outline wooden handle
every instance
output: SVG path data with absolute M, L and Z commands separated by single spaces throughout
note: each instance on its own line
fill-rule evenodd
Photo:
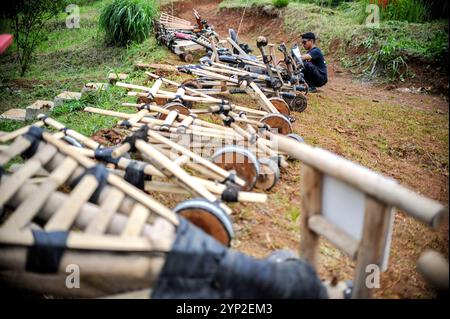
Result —
M 43 121 L 39 121 L 35 123 L 34 124 L 22 127 L 16 130 L 5 134 L 0 136 L 0 143 L 5 143 L 18 137 L 26 133 L 30 128 L 32 126 L 40 127 L 44 125 L 44 123 Z
M 190 157 L 194 160 L 216 173 L 225 178 L 228 178 L 230 175 L 230 173 L 209 161 L 205 159 L 199 155 L 174 142 L 170 140 L 165 138 L 157 133 L 149 130 L 149 136 L 153 137 L 161 142 L 166 144 L 184 154 Z M 235 181 L 239 186 L 245 186 L 245 181 L 237 177 Z
M 112 153 L 112 157 L 114 158 L 118 158 L 125 154 L 127 152 L 131 149 L 131 145 L 129 143 L 125 143 L 120 145 L 116 148 L 114 150 Z
M 172 110 L 174 111 L 170 111 L 163 123 L 160 127 L 160 130 L 164 131 L 168 131 L 171 126 L 172 128 L 172 126 L 174 122 L 177 118 L 179 116 L 179 112 L 176 110 Z
M 251 89 L 252 88 L 259 98 L 262 103 L 261 106 L 262 106 L 268 111 L 276 114 L 280 113 L 273 105 L 270 101 L 261 90 L 257 85 L 257 84 L 253 82 L 251 83 L 250 84 Z
M 178 225 L 179 221 L 177 216 L 172 211 L 137 188 L 123 180 L 124 179 L 113 174 L 108 174 L 108 183 L 117 188 L 135 200 L 141 203 L 159 215 L 165 218 L 174 225 Z M 44 131 L 43 137 L 47 142 L 58 148 L 61 153 L 68 155 L 75 159 L 81 165 L 87 168 L 92 167 L 96 162 L 74 151 L 63 142 L 55 138 L 50 134 Z

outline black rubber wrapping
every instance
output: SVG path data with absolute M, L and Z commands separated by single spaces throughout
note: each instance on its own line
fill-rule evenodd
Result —
M 243 75 L 245 76 L 238 75 L 238 83 L 240 87 L 245 80 L 247 82 L 247 86 L 248 86 L 253 82 L 253 78 L 252 77 L 248 75 Z
M 144 125 L 134 133 L 133 134 L 126 137 L 123 142 L 125 145 L 125 143 L 129 143 L 130 145 L 130 152 L 135 152 L 136 150 L 135 144 L 138 139 L 142 140 L 146 142 L 148 141 L 148 126 L 146 125 Z
M 131 129 L 132 125 L 128 120 L 123 120 L 120 125 L 121 126 L 129 129 L 130 127 Z
M 59 231 L 49 232 L 38 230 L 32 230 L 34 240 L 34 244 L 27 250 L 26 265 L 26 271 L 31 272 L 47 274 L 53 274 L 58 272 L 62 256 L 67 246 L 68 231 Z
M 235 122 L 235 119 L 232 117 L 229 116 L 224 119 L 223 120 L 224 125 L 228 127 L 233 123 Z
M 187 298 L 198 299 L 202 298 L 209 299 L 289 299 L 311 299 L 328 298 L 326 290 L 313 267 L 305 261 L 299 259 L 276 263 L 266 260 L 257 259 L 227 248 L 203 231 L 180 216 L 180 223 L 177 229 L 176 238 L 171 250 L 167 256 L 165 263 L 152 292 L 151 299 L 182 299 Z
M 221 198 L 224 202 L 228 202 L 232 203 L 234 202 L 238 202 L 239 188 L 238 190 L 237 186 L 232 184 L 233 183 L 228 182 L 227 185 L 226 189 L 222 192 L 221 197 Z
M 145 182 L 146 176 L 144 171 L 145 167 L 145 164 L 134 161 L 131 161 L 129 165 L 126 168 L 124 178 L 126 181 L 138 188 L 142 190 L 144 190 L 145 186 Z
M 224 114 L 225 116 L 229 116 L 228 115 L 231 110 L 232 109 L 225 109 L 225 106 L 229 106 L 230 104 L 229 102 L 223 99 L 222 99 L 220 104 L 218 104 L 219 108 L 219 110 L 212 113 L 215 114 Z
M 147 103 L 148 104 L 145 104 L 141 106 L 138 107 L 138 110 L 142 110 L 147 109 L 148 111 L 152 110 L 150 109 L 151 105 Z
M 79 183 L 86 175 L 92 175 L 97 179 L 98 183 L 98 185 L 96 189 L 91 196 L 89 200 L 89 202 L 93 203 L 97 203 L 99 198 L 99 196 L 102 190 L 107 183 L 107 179 L 109 174 L 108 168 L 107 170 L 105 166 L 98 164 L 96 165 L 91 167 L 87 169 L 86 170 L 83 174 L 76 178 L 71 185 L 71 187 L 73 187 Z
M 25 136 L 23 137 L 29 140 L 31 144 L 21 155 L 26 159 L 31 158 L 36 152 L 38 148 L 39 144 L 42 140 L 42 135 L 44 131 L 41 127 L 31 126 L 26 134 L 22 135 Z
M 230 94 L 244 94 L 246 93 L 245 89 L 237 88 L 230 88 L 229 90 Z
M 5 173 L 5 171 L 2 165 L 0 165 L 0 182 L 1 182 L 3 174 Z
M 118 158 L 114 158 L 112 155 L 113 150 L 114 152 L 114 148 L 98 148 L 94 151 L 94 155 L 95 159 L 108 163 L 111 163 L 117 165 L 120 159 L 120 157 Z
M 231 173 L 221 182 L 226 184 L 227 182 L 236 183 L 236 174 L 232 173 Z
M 67 132 L 68 128 L 66 127 L 64 127 L 59 130 L 59 131 L 63 132 L 64 135 L 67 136 Z
M 150 91 L 147 96 L 147 98 L 151 100 L 152 101 L 153 101 L 155 97 L 154 96 Z

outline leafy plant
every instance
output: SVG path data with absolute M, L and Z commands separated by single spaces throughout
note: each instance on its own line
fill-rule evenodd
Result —
M 66 6 L 66 0 L 6 0 L 6 4 L 0 13 L 0 17 L 7 19 L 11 22 L 11 27 L 13 30 L 19 64 L 22 76 L 24 75 L 33 57 L 33 54 L 37 46 L 46 39 L 46 25 L 47 21 L 56 16 Z
M 290 0 L 272 0 L 273 5 L 278 8 L 286 7 L 289 4 Z
M 121 46 L 129 44 L 131 42 L 142 42 L 149 36 L 152 30 L 152 24 L 153 18 L 158 14 L 158 8 L 155 0 L 114 0 L 102 9 L 99 21 L 100 28 L 104 30 L 106 34 L 106 41 L 109 43 Z

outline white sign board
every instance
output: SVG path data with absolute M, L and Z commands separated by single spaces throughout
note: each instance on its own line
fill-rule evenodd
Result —
M 324 175 L 322 183 L 322 215 L 329 221 L 354 239 L 359 242 L 362 238 L 364 224 L 364 220 L 366 204 L 366 198 L 365 194 L 351 186 L 336 179 L 330 176 Z M 387 236 L 382 268 L 383 272 L 387 269 L 387 265 L 390 247 L 392 231 L 393 215 L 391 211 L 390 222 L 390 228 L 386 235 Z

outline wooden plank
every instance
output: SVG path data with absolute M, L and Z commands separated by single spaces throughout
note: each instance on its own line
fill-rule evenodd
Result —
M 368 196 L 366 198 L 366 209 L 364 223 L 364 228 L 363 237 L 359 248 L 355 273 L 354 290 L 353 288 L 352 298 L 363 299 L 371 298 L 374 290 L 367 287 L 366 280 L 368 274 L 366 271 L 367 265 L 376 265 L 379 267 L 379 271 L 381 272 L 387 236 L 388 230 L 389 232 L 391 207 L 384 204 Z
M 54 156 L 56 152 L 56 148 L 47 144 L 30 159 L 15 173 L 11 175 L 8 179 L 4 181 L 0 187 L 0 206 L 4 206 L 14 194 L 23 184 L 27 179 L 33 176 L 36 172 L 40 170 L 42 166 L 46 163 Z
M 353 259 L 355 258 L 359 247 L 359 242 L 347 234 L 330 222 L 325 218 L 320 215 L 314 215 L 308 218 L 308 227 L 318 235 L 322 236 L 332 243 L 338 248 L 346 253 Z
M 317 170 L 307 165 L 303 165 L 301 171 L 301 208 L 302 206 L 301 214 L 300 235 L 301 233 L 300 250 L 300 256 L 316 267 L 317 265 L 317 254 L 319 243 L 319 235 L 309 228 L 308 221 L 311 216 L 321 214 L 321 207 L 322 199 L 321 201 L 322 189 L 322 174 Z
M 123 180 L 123 178 L 113 174 L 108 174 L 108 183 L 120 190 L 130 197 L 143 204 L 154 212 L 170 221 L 174 225 L 178 225 L 179 221 L 177 215 L 159 202 L 149 196 L 144 192 Z M 95 165 L 94 161 L 72 150 L 73 149 L 63 142 L 54 138 L 51 134 L 44 132 L 43 136 L 46 141 L 57 147 L 60 152 L 70 156 L 79 162 L 79 164 L 87 168 L 91 167 Z
M 96 215 L 94 219 L 89 223 L 85 230 L 85 233 L 98 235 L 105 233 L 114 215 L 118 210 L 125 196 L 122 192 L 112 187 L 109 191 L 107 196 L 105 197 L 100 206 L 100 213 Z
M 45 226 L 45 231 L 60 231 L 69 230 L 77 216 L 81 208 L 85 202 L 87 202 L 98 186 L 98 182 L 96 178 L 92 175 L 86 175 L 77 185 L 73 190 L 68 200 L 64 204 L 52 217 Z
M 40 127 L 44 125 L 45 124 L 41 121 L 39 121 L 31 125 L 25 126 L 16 130 L 12 132 L 5 133 L 5 134 L 0 136 L 0 142 L 3 143 L 4 143 L 16 138 L 17 137 L 26 133 L 30 128 L 32 126 Z
M 13 143 L 11 143 L 7 149 L 1 151 L 0 154 L 0 165 L 2 166 L 9 162 L 11 159 L 19 155 L 27 149 L 31 145 L 30 141 L 22 136 L 20 136 L 13 141 Z
M 140 235 L 147 220 L 149 216 L 150 212 L 146 207 L 141 204 L 137 203 L 134 206 L 127 223 L 121 235 L 123 237 L 136 237 Z
M 162 241 L 162 245 L 158 242 L 151 243 L 146 237 L 123 237 L 112 235 L 94 235 L 75 232 L 70 232 L 67 241 L 67 247 L 73 249 L 92 250 L 121 251 L 140 252 L 156 250 L 164 252 L 169 251 L 171 247 L 169 246 L 167 241 Z M 0 227 L 0 243 L 13 245 L 28 246 L 32 246 L 34 243 L 34 239 L 30 230 L 19 231 L 15 230 L 6 230 Z
M 272 135 L 270 139 L 272 143 L 272 148 L 276 148 L 287 153 L 291 156 L 343 182 L 347 183 L 362 192 L 382 202 L 405 211 L 406 213 L 435 228 L 439 227 L 448 215 L 448 206 L 445 206 L 438 202 L 420 195 L 415 192 L 400 185 L 393 179 L 382 175 L 337 155 L 322 149 L 313 147 L 305 143 L 299 143 L 289 138 L 277 135 Z
M 10 217 L 4 222 L 3 227 L 12 227 L 18 229 L 25 227 L 36 215 L 50 196 L 52 194 L 67 180 L 77 167 L 77 162 L 71 158 L 67 157 L 39 187 L 38 191 L 34 192 L 21 203 Z

